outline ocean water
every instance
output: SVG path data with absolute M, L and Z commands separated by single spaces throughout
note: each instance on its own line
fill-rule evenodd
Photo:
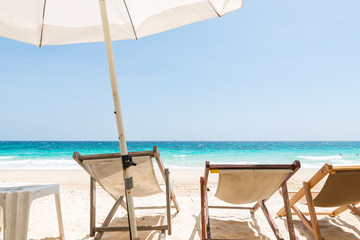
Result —
M 317 168 L 327 162 L 339 165 L 360 165 L 360 142 L 333 142 L 324 141 L 312 142 L 306 141 L 300 142 L 274 142 L 268 141 L 264 142 L 230 141 L 215 142 L 197 141 L 188 142 L 180 141 L 161 141 L 155 142 L 145 141 L 130 141 L 128 144 L 128 151 L 137 151 L 152 150 L 152 146 L 158 146 L 165 165 L 172 168 L 203 168 L 205 160 L 214 163 L 233 163 L 244 164 L 267 163 L 291 163 L 295 160 L 301 160 L 302 167 L 311 168 Z M 119 152 L 119 142 L 103 141 L 0 141 L 0 169 L 81 169 L 72 158 L 73 151 L 78 151 L 82 154 L 89 154 Z

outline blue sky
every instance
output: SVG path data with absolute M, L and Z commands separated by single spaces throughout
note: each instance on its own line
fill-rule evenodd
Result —
M 226 16 L 194 24 L 137 40 L 113 42 L 115 60 L 127 139 L 132 140 L 360 140 L 360 113 L 359 109 L 360 73 L 360 2 L 356 0 L 339 2 L 319 1 L 245 1 L 243 8 Z M 116 127 L 104 43 L 79 44 L 71 45 L 38 47 L 0 37 L 0 140 L 117 140 Z

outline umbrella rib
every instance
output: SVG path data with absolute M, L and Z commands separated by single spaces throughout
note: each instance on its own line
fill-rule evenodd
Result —
M 124 2 L 129 18 L 129 19 L 131 23 L 132 27 L 136 40 L 138 40 L 138 39 L 135 29 L 131 16 L 127 5 L 125 0 L 122 1 Z
M 208 0 L 208 2 L 209 4 L 218 16 L 218 17 L 222 17 L 221 16 L 217 11 L 210 0 Z
M 44 0 L 43 11 L 42 22 L 41 29 L 40 38 L 39 47 L 43 46 L 42 45 L 43 32 L 44 24 L 45 9 L 46 7 L 46 0 Z

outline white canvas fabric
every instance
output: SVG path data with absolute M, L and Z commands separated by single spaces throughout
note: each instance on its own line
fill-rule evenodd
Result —
M 242 170 L 243 169 L 229 170 L 220 170 L 219 175 L 219 179 L 215 197 L 232 204 L 243 204 L 255 202 L 261 200 L 267 199 L 273 195 L 279 188 L 281 184 L 284 179 L 286 174 L 290 173 L 293 170 L 287 169 L 281 169 L 277 170 L 271 169 Z
M 0 36 L 40 46 L 76 43 L 104 41 L 99 5 L 98 0 L 0 0 Z M 112 40 L 136 39 L 182 26 L 199 21 L 221 16 L 241 8 L 243 4 L 243 0 L 104 0 L 106 1 Z
M 122 164 L 121 158 L 110 158 L 112 159 L 94 160 L 84 160 L 83 165 L 89 170 L 91 174 L 100 185 L 111 195 L 116 199 L 120 196 L 125 194 Z M 162 192 L 156 177 L 153 166 L 152 158 L 149 156 L 144 156 L 140 157 L 133 157 L 133 161 L 138 165 L 135 167 L 130 167 L 128 170 L 133 178 L 134 187 L 132 192 L 134 197 L 142 197 L 151 195 L 156 194 Z

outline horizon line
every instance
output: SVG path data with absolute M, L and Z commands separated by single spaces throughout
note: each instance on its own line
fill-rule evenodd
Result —
M 360 142 L 360 140 L 128 140 L 125 142 Z M 116 140 L 1 140 L 0 138 L 0 142 L 119 142 Z

